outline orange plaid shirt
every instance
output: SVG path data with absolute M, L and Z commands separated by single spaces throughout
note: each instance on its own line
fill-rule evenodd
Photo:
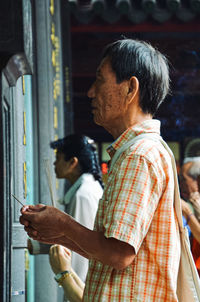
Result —
M 123 270 L 117 270 L 96 260 L 90 260 L 83 301 L 144 301 L 148 302 L 167 301 L 177 301 L 176 290 L 177 278 L 180 255 L 180 242 L 178 224 L 174 208 L 174 180 L 170 157 L 161 143 L 148 139 L 141 139 L 122 153 L 115 163 L 111 172 L 109 171 L 108 179 L 103 196 L 99 203 L 94 229 L 104 233 L 105 237 L 109 238 L 111 237 L 127 243 L 134 247 L 136 255 L 132 264 Z M 160 122 L 157 120 L 149 120 L 126 130 L 112 145 L 108 151 L 112 159 L 116 150 L 129 140 L 142 133 L 160 133 Z

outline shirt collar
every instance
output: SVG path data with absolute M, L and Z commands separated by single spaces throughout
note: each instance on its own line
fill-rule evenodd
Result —
M 119 149 L 123 144 L 137 136 L 143 133 L 155 133 L 160 134 L 160 121 L 155 119 L 150 119 L 152 120 L 147 120 L 141 123 L 135 125 L 129 128 L 122 133 L 107 149 L 107 151 L 111 158 L 112 158 L 117 149 Z

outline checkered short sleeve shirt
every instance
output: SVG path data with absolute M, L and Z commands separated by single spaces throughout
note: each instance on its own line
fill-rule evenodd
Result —
M 103 196 L 99 203 L 94 229 L 104 233 L 105 237 L 110 238 L 114 238 L 127 243 L 134 247 L 136 256 L 132 264 L 125 269 L 120 271 L 115 269 L 96 260 L 91 260 L 85 288 L 83 301 L 173 301 L 177 301 L 176 290 L 177 278 L 180 255 L 180 242 L 177 219 L 175 214 L 174 205 L 174 189 L 173 174 L 169 155 L 160 143 L 145 139 L 141 139 L 121 154 L 113 167 L 112 171 L 109 171 L 108 179 Z M 112 159 L 112 157 L 116 150 L 129 140 L 142 133 L 159 133 L 160 122 L 156 120 L 150 120 L 127 130 L 112 144 L 108 151 Z

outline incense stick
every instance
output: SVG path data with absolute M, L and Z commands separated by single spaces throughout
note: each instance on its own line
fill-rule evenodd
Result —
M 16 200 L 23 206 L 25 206 L 15 195 L 11 193 L 11 194 L 14 198 Z
M 56 206 L 53 189 L 51 175 L 50 170 L 49 159 L 43 159 L 43 161 L 45 169 L 46 176 L 49 188 L 51 198 L 52 206 L 56 207 Z

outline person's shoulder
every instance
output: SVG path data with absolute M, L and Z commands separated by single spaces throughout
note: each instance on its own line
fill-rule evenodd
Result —
M 101 198 L 103 191 L 103 190 L 99 182 L 95 180 L 92 174 L 88 174 L 90 175 L 86 175 L 86 176 L 82 182 L 76 193 L 76 196 L 79 198 L 89 199 L 92 197 L 97 199 Z
M 170 156 L 168 152 L 165 148 L 160 141 L 156 141 L 152 139 L 147 138 L 143 138 L 139 140 L 134 144 L 127 150 L 127 155 L 132 156 L 138 156 L 142 157 L 147 160 L 153 164 L 157 164 L 155 163 L 157 162 L 163 161 L 169 163 L 170 161 Z
M 152 139 L 146 138 L 142 138 L 138 140 L 135 143 L 129 147 L 127 151 L 128 154 L 135 154 L 143 156 L 148 156 L 148 154 L 159 152 L 163 149 L 161 143 Z

